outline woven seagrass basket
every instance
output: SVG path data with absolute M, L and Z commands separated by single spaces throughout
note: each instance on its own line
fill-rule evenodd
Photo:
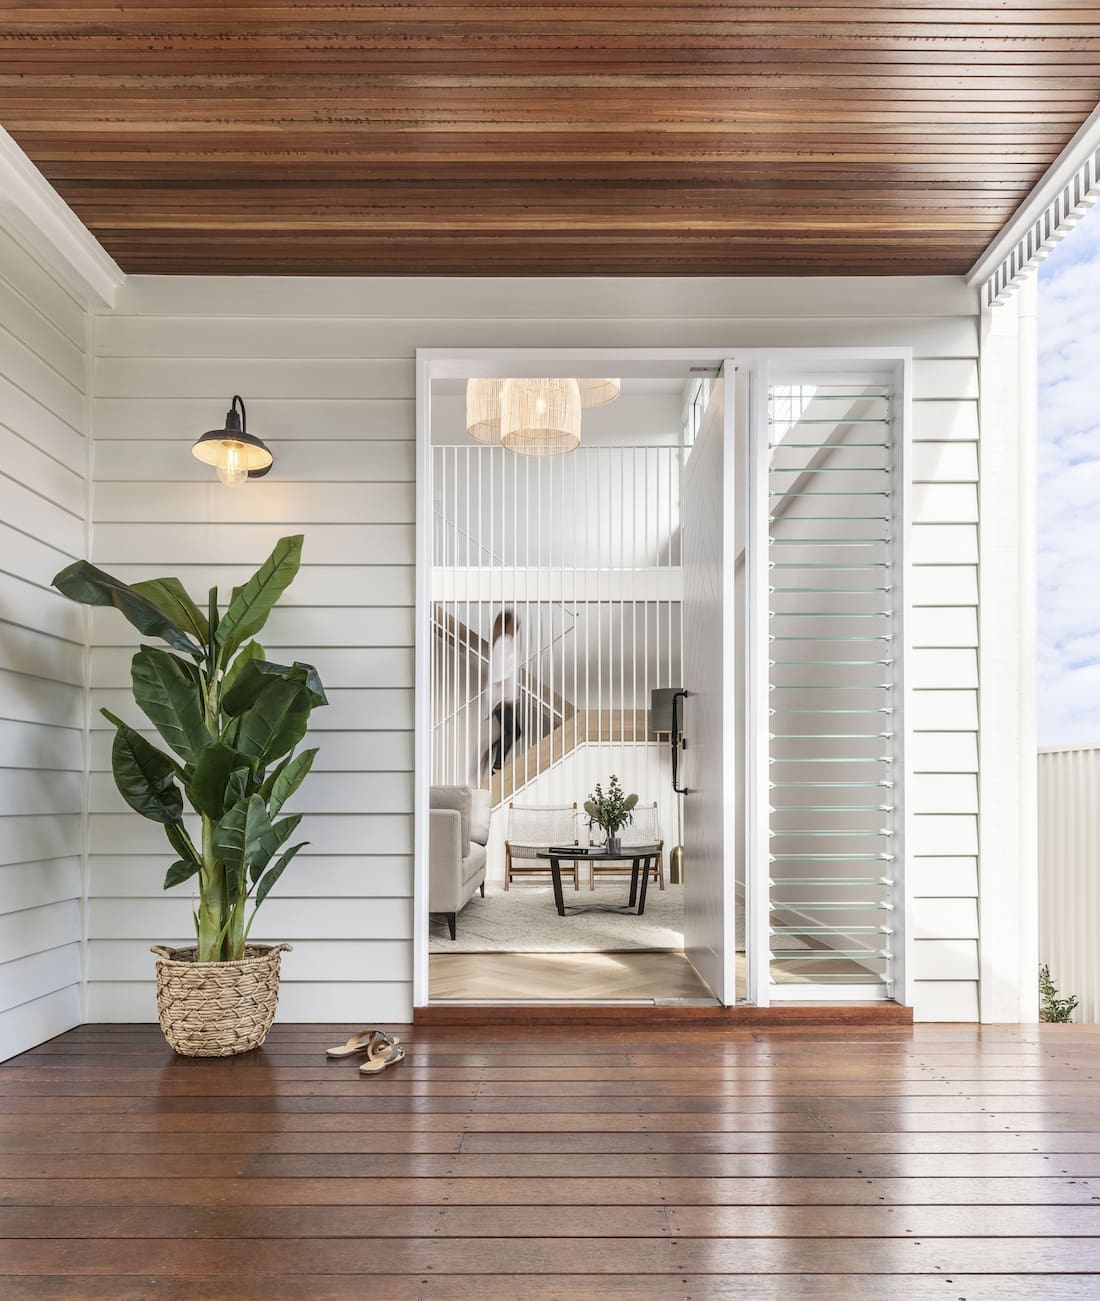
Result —
M 196 962 L 196 948 L 172 949 L 153 945 L 152 952 L 158 955 L 156 964 L 158 1016 L 165 1038 L 177 1054 L 194 1057 L 220 1057 L 247 1052 L 263 1043 L 274 1019 L 278 1000 L 281 953 L 292 948 L 288 943 L 274 946 L 246 946 L 244 959 L 231 962 Z

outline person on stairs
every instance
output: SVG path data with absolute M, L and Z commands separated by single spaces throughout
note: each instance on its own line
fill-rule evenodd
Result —
M 483 762 L 494 773 L 501 770 L 515 742 L 522 733 L 517 714 L 517 676 L 516 635 L 520 625 L 513 609 L 507 608 L 497 615 L 493 625 L 489 665 L 489 713 L 493 728 L 493 738 Z

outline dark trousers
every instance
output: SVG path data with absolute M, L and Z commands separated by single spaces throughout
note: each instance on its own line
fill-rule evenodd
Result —
M 493 716 L 498 725 L 498 734 L 492 745 L 492 772 L 500 771 L 515 742 L 522 732 L 515 714 L 515 709 L 512 703 L 504 702 L 493 709 Z

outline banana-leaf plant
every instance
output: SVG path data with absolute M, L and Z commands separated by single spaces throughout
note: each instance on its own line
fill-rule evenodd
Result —
M 303 537 L 281 538 L 266 561 L 244 585 L 234 589 L 225 611 L 219 614 L 218 588 L 211 588 L 204 613 L 174 576 L 127 584 L 82 560 L 58 572 L 52 584 L 68 598 L 87 605 L 116 607 L 146 638 L 157 638 L 168 646 L 142 645 L 131 661 L 133 699 L 173 753 L 167 753 L 109 710 L 101 711 L 116 729 L 112 747 L 113 775 L 124 801 L 139 814 L 162 825 L 176 859 L 167 870 L 164 889 L 198 877 L 198 903 L 194 914 L 198 961 L 233 961 L 242 957 L 256 911 L 305 841 L 286 847 L 302 815 L 278 816 L 311 768 L 317 749 L 293 752 L 306 733 L 312 709 L 327 703 L 318 674 L 310 664 L 274 664 L 255 639 L 270 612 L 299 569 Z M 197 845 L 184 822 L 185 801 L 201 821 L 201 838 Z

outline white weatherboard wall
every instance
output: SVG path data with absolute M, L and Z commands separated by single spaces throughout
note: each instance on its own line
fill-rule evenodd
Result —
M 77 1024 L 81 1019 L 81 979 L 86 615 L 48 587 L 56 570 L 84 555 L 87 508 L 87 309 L 12 235 L 0 228 L 0 1059 L 18 1053 Z
M 955 1019 L 977 1017 L 977 497 L 978 299 L 961 279 L 267 279 L 131 277 L 119 293 L 116 312 L 97 317 L 93 560 L 131 579 L 177 572 L 196 590 L 237 582 L 283 532 L 305 530 L 305 568 L 266 634 L 272 654 L 298 654 L 319 664 L 334 704 L 318 715 L 319 765 L 297 800 L 312 846 L 282 879 L 254 933 L 295 943 L 284 964 L 283 1019 L 401 1019 L 411 1012 L 414 512 L 414 352 L 417 347 L 737 347 L 910 345 L 915 351 L 914 601 L 916 762 L 914 872 L 918 1015 Z M 108 777 L 108 735 L 92 717 L 89 1019 L 150 1019 L 154 1014 L 149 943 L 188 938 L 187 889 L 162 897 L 159 884 L 168 861 L 158 830 L 122 808 Z M 235 391 L 248 402 L 250 428 L 272 443 L 277 462 L 270 478 L 234 491 L 221 488 L 188 452 L 197 434 L 218 423 Z M 133 714 L 126 693 L 130 629 L 111 611 L 94 612 L 92 701 Z
M 1040 749 L 1038 761 L 1039 961 L 1048 964 L 1061 997 L 1076 995 L 1080 1001 L 1073 1020 L 1093 1024 L 1100 1022 L 1100 949 L 1096 934 L 1100 903 L 1100 745 Z

